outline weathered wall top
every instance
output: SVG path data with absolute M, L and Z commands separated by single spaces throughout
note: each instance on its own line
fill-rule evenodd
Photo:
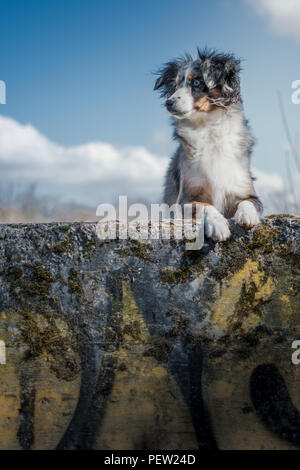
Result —
M 300 397 L 298 391 L 300 367 L 292 363 L 292 341 L 300 339 L 299 284 L 299 218 L 274 217 L 267 219 L 254 230 L 248 231 L 232 224 L 232 238 L 224 243 L 207 242 L 201 251 L 185 251 L 184 241 L 98 241 L 93 223 L 0 225 L 0 340 L 5 342 L 6 364 L 0 364 L 0 449 L 43 449 L 66 448 L 128 449 L 295 448 L 300 445 Z

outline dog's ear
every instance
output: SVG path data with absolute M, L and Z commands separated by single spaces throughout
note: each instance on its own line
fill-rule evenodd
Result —
M 159 77 L 158 77 L 156 81 L 155 80 L 154 90 L 156 90 L 163 86 L 164 84 L 164 77 L 163 75 Z
M 231 54 L 222 54 L 213 50 L 198 51 L 199 58 L 201 62 L 201 66 L 204 80 L 209 90 L 216 88 L 218 89 L 221 95 L 216 104 L 226 107 L 240 100 L 240 82 L 239 78 L 240 66 L 240 60 Z
M 240 81 L 239 77 L 240 67 L 240 61 L 234 58 L 230 58 L 225 61 L 224 67 L 224 73 L 222 79 L 221 89 L 223 96 L 227 99 L 233 101 L 231 102 L 235 102 L 239 99 L 240 93 Z
M 161 69 L 157 73 L 158 77 L 155 83 L 154 90 L 157 90 L 162 88 L 161 92 L 161 96 L 165 96 L 173 94 L 175 92 L 176 84 L 176 79 L 179 69 L 179 64 L 176 60 L 168 63 Z
M 209 57 L 213 52 L 209 50 L 206 48 L 202 50 L 199 47 L 198 49 L 197 47 L 198 57 L 202 63 L 203 62 L 207 59 L 208 55 Z

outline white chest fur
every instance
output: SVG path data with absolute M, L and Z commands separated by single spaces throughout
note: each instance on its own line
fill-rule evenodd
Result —
M 248 166 L 248 152 L 252 142 L 252 138 L 243 118 L 242 108 L 237 108 L 232 112 L 220 110 L 202 115 L 200 120 L 192 125 L 180 121 L 177 131 L 189 145 L 189 151 L 181 163 L 185 182 L 192 188 L 198 188 L 207 182 L 210 186 L 214 205 L 220 212 L 224 209 L 225 196 L 231 194 L 241 197 L 245 197 L 249 191 L 250 180 Z

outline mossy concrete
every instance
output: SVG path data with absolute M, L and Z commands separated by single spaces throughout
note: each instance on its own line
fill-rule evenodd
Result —
M 300 339 L 299 260 L 299 219 L 283 215 L 268 217 L 259 227 L 248 231 L 231 223 L 232 237 L 225 244 L 206 241 L 201 251 L 187 251 L 184 241 L 170 240 L 139 241 L 135 240 L 99 241 L 94 223 L 0 225 L 0 338 L 6 345 L 6 364 L 0 365 L 0 449 L 246 449 L 291 449 L 300 447 L 300 367 L 291 362 L 293 341 Z

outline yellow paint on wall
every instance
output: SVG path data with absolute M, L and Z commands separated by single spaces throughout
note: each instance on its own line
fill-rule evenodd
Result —
M 123 308 L 122 327 L 126 332 L 124 340 L 118 353 L 117 368 L 112 392 L 108 400 L 106 411 L 94 445 L 95 449 L 189 449 L 198 449 L 197 443 L 191 417 L 181 393 L 172 377 L 163 365 L 156 360 L 153 356 L 147 355 L 147 346 L 151 338 L 145 323 L 138 309 L 131 287 L 128 283 L 123 283 Z
M 20 416 L 19 412 L 20 406 L 20 393 L 17 366 L 20 358 L 17 352 L 11 348 L 6 348 L 6 353 L 7 357 L 6 364 L 0 366 L 0 450 L 17 450 L 21 449 L 17 437 L 17 433 L 20 423 Z
M 242 269 L 235 273 L 225 286 L 223 287 L 221 295 L 217 301 L 211 317 L 211 324 L 215 333 L 225 333 L 228 329 L 231 320 L 234 315 L 236 306 L 241 296 L 243 286 L 245 287 L 246 291 L 251 288 L 251 283 L 254 283 L 256 289 L 253 306 L 260 300 L 267 300 L 271 295 L 275 288 L 275 281 L 269 276 L 265 281 L 265 272 L 260 269 L 258 261 L 249 260 L 245 264 Z M 248 327 L 252 327 L 259 323 L 259 316 L 250 312 L 247 318 L 247 323 Z
M 36 391 L 33 420 L 34 440 L 32 449 L 46 450 L 55 449 L 66 429 L 72 417 L 78 402 L 81 378 L 81 374 L 76 375 L 73 380 L 67 381 L 57 377 L 50 367 L 51 363 L 45 350 L 41 355 L 32 360 L 32 368 L 28 368 L 33 383 Z M 0 329 L 0 338 L 4 338 L 6 345 L 6 365 L 0 365 L 0 450 L 21 450 L 18 435 L 21 418 L 20 412 L 21 404 L 20 399 L 21 391 L 20 379 L 22 364 L 24 365 L 24 352 L 27 348 L 24 344 L 16 342 L 18 327 L 21 318 L 19 314 L 7 315 L 2 311 L 1 318 L 3 322 Z M 61 325 L 66 330 L 65 322 L 60 321 Z M 14 321 L 14 329 L 10 326 Z M 9 346 L 16 343 L 16 347 Z
M 55 449 L 73 416 L 79 398 L 80 384 L 80 376 L 70 382 L 58 379 L 49 371 L 48 367 L 44 367 L 40 372 L 36 386 L 37 388 L 35 404 L 34 421 L 34 429 L 35 437 L 32 450 L 48 450 Z

